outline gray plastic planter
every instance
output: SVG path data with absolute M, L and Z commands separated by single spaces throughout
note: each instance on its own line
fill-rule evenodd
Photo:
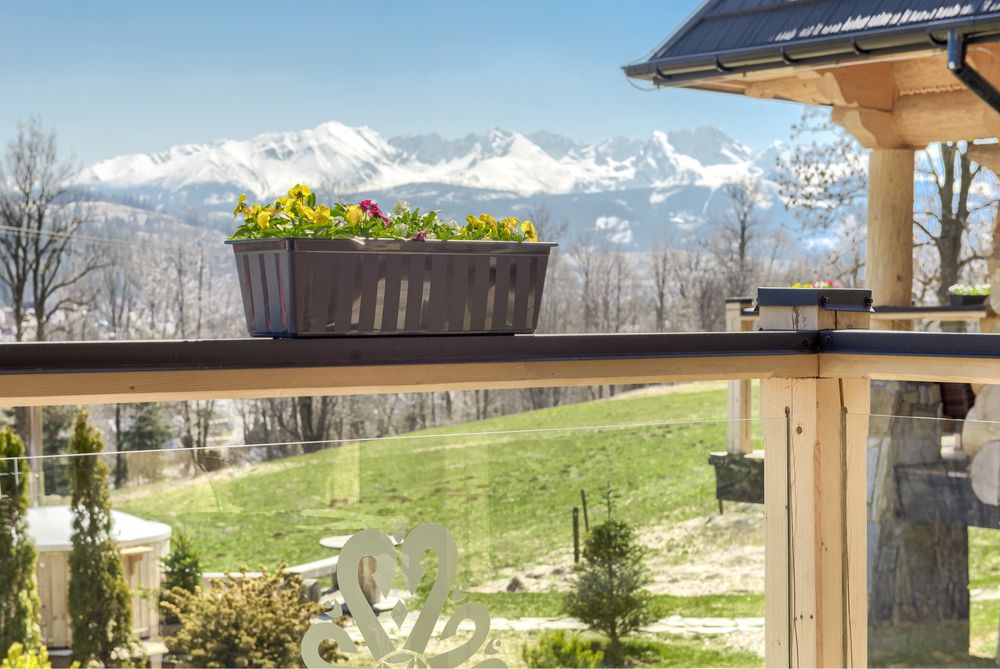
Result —
M 248 330 L 251 336 L 292 337 L 344 335 L 411 334 L 532 333 L 537 325 L 548 258 L 554 244 L 481 241 L 334 240 L 297 239 L 229 240 L 235 254 Z

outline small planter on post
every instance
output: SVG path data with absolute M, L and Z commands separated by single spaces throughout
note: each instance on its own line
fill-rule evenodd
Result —
M 983 307 L 989 298 L 988 294 L 971 295 L 961 294 L 949 294 L 950 305 L 954 307 L 964 306 L 969 307 Z

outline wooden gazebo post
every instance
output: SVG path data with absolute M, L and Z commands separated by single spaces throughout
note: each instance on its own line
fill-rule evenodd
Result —
M 874 148 L 869 157 L 867 244 L 866 257 L 878 260 L 865 265 L 865 284 L 872 292 L 875 305 L 909 306 L 912 300 L 913 262 L 914 153 L 913 148 Z M 884 329 L 908 329 L 904 322 L 876 321 L 875 326 Z

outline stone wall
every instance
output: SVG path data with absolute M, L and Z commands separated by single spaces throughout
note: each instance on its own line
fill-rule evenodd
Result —
M 923 624 L 942 628 L 939 623 L 948 622 L 948 638 L 937 641 L 955 652 L 967 652 L 969 606 L 967 528 L 960 526 L 908 522 L 899 509 L 894 468 L 900 465 L 936 464 L 941 461 L 941 400 L 940 385 L 908 382 L 874 382 L 872 386 L 872 414 L 868 444 L 868 496 L 869 522 L 868 537 L 869 623 L 873 643 L 878 643 L 879 633 L 900 625 Z

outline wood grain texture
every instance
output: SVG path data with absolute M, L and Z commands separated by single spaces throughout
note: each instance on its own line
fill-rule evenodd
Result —
M 633 357 L 603 360 L 397 365 L 202 370 L 77 372 L 73 373 L 20 373 L 0 376 L 0 407 L 104 403 L 366 394 L 458 390 L 669 382 L 816 376 L 819 368 L 814 354 L 769 355 L 644 358 Z
M 765 439 L 765 662 L 768 667 L 858 667 L 867 665 L 866 508 L 865 504 L 866 448 L 870 397 L 867 379 L 802 378 L 761 380 L 761 421 Z M 795 327 L 851 329 L 867 329 L 869 313 L 828 311 L 817 307 L 762 307 L 761 321 L 776 329 Z
M 876 149 L 871 152 L 869 161 L 868 222 L 866 257 L 874 260 L 868 264 L 866 282 L 876 304 L 908 305 L 912 303 L 913 257 L 914 152 L 909 149 Z M 894 323 L 889 329 L 909 329 Z
M 832 378 L 940 382 L 983 384 L 1000 384 L 1000 360 L 995 359 L 925 356 L 897 356 L 823 353 L 819 355 L 820 378 Z
M 727 451 L 730 455 L 746 455 L 753 452 L 752 429 L 752 382 L 748 380 L 729 381 L 727 399 L 728 404 Z M 746 302 L 727 302 L 725 309 L 727 332 L 751 332 L 754 324 L 744 319 L 741 314 Z

